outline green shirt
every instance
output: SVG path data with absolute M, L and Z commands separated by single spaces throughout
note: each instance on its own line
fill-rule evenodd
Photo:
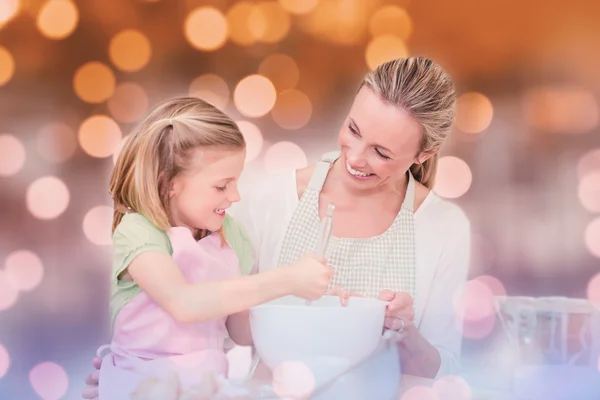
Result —
M 172 248 L 167 234 L 155 226 L 141 214 L 135 213 L 125 214 L 113 234 L 113 261 L 111 277 L 110 316 L 111 329 L 118 314 L 141 290 L 134 281 L 121 280 L 117 278 L 126 269 L 133 259 L 144 252 L 159 251 L 172 256 Z M 248 274 L 252 270 L 254 257 L 251 242 L 241 226 L 234 221 L 230 216 L 225 215 L 223 227 L 226 240 L 238 257 L 241 274 Z

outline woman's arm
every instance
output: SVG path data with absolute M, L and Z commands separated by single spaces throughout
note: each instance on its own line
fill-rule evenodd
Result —
M 461 214 L 462 218 L 453 225 L 453 229 L 449 234 L 436 270 L 418 329 L 410 324 L 406 330 L 405 337 L 398 346 L 403 372 L 408 374 L 430 378 L 434 378 L 446 374 L 457 373 L 460 366 L 460 357 L 462 342 L 462 321 L 454 307 L 454 299 L 458 291 L 461 290 L 467 279 L 470 256 L 470 225 L 467 219 Z
M 178 321 L 186 323 L 205 321 L 237 313 L 259 304 L 290 294 L 313 300 L 319 297 L 325 292 L 332 273 L 331 269 L 312 256 L 305 256 L 295 264 L 287 268 L 279 268 L 259 274 L 218 281 L 209 281 L 192 284 L 188 283 L 169 255 L 159 252 L 145 252 L 136 257 L 128 266 L 128 271 L 133 280 L 162 308 Z

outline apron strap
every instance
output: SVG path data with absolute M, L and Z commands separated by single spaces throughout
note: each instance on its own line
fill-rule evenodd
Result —
M 414 213 L 415 193 L 415 180 L 409 168 L 408 172 L 409 180 L 407 187 L 406 193 L 401 208 L 409 211 Z
M 320 192 L 325 182 L 329 170 L 333 164 L 340 156 L 340 151 L 335 151 L 324 154 L 321 158 L 320 161 L 316 163 L 315 169 L 308 184 L 307 189 L 315 191 Z

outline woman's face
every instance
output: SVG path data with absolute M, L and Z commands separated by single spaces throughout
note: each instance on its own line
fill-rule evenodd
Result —
M 364 86 L 357 95 L 346 120 L 340 131 L 338 140 L 341 150 L 341 160 L 344 172 L 343 177 L 344 183 L 354 188 L 367 190 L 382 186 L 388 183 L 393 184 L 404 175 L 409 167 L 416 162 L 423 162 L 433 154 L 419 154 L 422 136 L 420 124 L 404 110 L 393 105 L 384 103 L 379 96 Z

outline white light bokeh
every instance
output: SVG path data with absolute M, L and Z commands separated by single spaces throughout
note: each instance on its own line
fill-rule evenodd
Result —
M 35 392 L 44 400 L 59 400 L 66 394 L 69 384 L 68 376 L 64 369 L 58 364 L 51 362 L 43 362 L 33 367 L 29 374 L 29 380 Z
M 83 231 L 86 237 L 90 242 L 99 246 L 109 246 L 112 242 L 112 228 L 113 208 L 108 206 L 97 206 L 88 211 L 85 216 L 83 222 Z
M 0 379 L 4 376 L 6 375 L 10 366 L 10 358 L 9 354 L 5 348 L 1 343 L 0 346 Z
M 267 150 L 264 157 L 265 170 L 269 173 L 277 173 L 299 169 L 307 166 L 307 158 L 303 150 L 297 145 L 291 142 L 283 141 L 274 144 L 270 147 Z
M 64 182 L 58 178 L 53 176 L 46 176 L 38 179 L 31 183 L 28 188 L 26 194 L 26 203 L 29 211 L 35 218 L 46 220 L 56 218 L 65 212 L 70 202 L 70 195 L 69 190 Z
M 246 158 L 245 162 L 249 163 L 255 160 L 260 154 L 262 150 L 264 141 L 262 134 L 259 128 L 254 124 L 250 122 L 246 121 L 236 121 L 239 128 L 243 135 L 246 142 Z
M 5 270 L 8 278 L 12 284 L 17 290 L 24 291 L 30 291 L 39 286 L 42 281 L 44 274 L 44 267 L 40 258 L 34 253 L 28 250 L 19 250 L 9 254 L 6 259 L 5 266 Z
M 458 157 L 450 156 L 440 157 L 438 163 L 437 174 L 435 180 L 434 190 L 439 196 L 447 198 L 458 198 L 465 194 L 470 188 L 472 181 L 472 175 L 471 170 L 466 162 Z
M 16 303 L 18 296 L 18 290 L 13 284 L 7 273 L 2 269 L 0 269 L 0 311 L 9 309 Z
M 0 176 L 11 176 L 17 174 L 23 167 L 25 163 L 26 157 L 25 147 L 17 137 L 7 134 L 0 134 Z

